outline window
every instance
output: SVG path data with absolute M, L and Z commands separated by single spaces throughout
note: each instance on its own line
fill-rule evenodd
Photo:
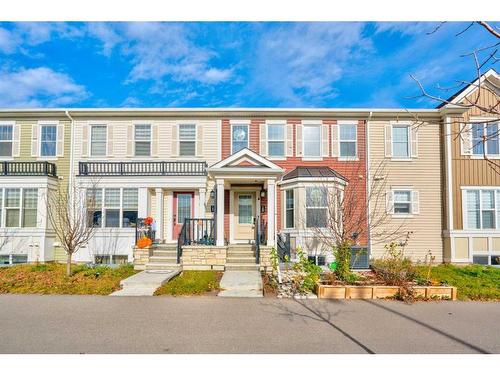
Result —
M 295 190 L 291 189 L 285 191 L 285 228 L 293 228 L 294 226 L 294 191 Z
M 304 125 L 303 128 L 303 153 L 304 157 L 321 157 L 321 125 Z
M 0 255 L 0 265 L 19 264 L 27 263 L 28 262 L 28 258 L 27 254 L 14 254 L 10 255 Z
M 339 127 L 339 147 L 340 157 L 356 157 L 357 153 L 357 124 L 340 124 Z
M 239 151 L 244 148 L 248 148 L 248 125 L 233 125 L 232 128 L 232 152 L 233 154 Z
M 411 214 L 412 212 L 411 208 L 412 204 L 411 195 L 411 190 L 396 190 L 393 192 L 394 196 L 394 213 L 397 214 Z
M 34 188 L 6 188 L 0 190 L 0 220 L 2 218 L 2 211 L 5 211 L 5 227 L 37 227 L 37 221 L 38 195 L 38 189 Z M 0 221 L 0 225 L 3 223 Z
M 94 256 L 94 263 L 97 264 L 102 264 L 106 265 L 113 264 L 127 264 L 128 262 L 128 256 L 126 255 L 121 255 L 105 254 L 103 255 L 98 255 Z
M 488 155 L 500 155 L 499 144 L 498 127 L 498 123 L 485 124 L 481 123 L 475 123 L 471 125 L 472 137 L 472 151 L 474 155 L 484 155 L 485 153 Z
M 0 157 L 5 156 L 10 157 L 12 156 L 13 134 L 13 126 L 11 125 L 0 125 Z
M 238 224 L 253 224 L 253 210 L 252 195 L 245 194 L 247 195 L 238 195 Z
M 393 154 L 394 157 L 410 157 L 409 140 L 409 126 L 405 125 L 393 125 L 392 130 Z
M 191 201 L 192 195 L 190 194 L 177 194 L 177 223 L 182 224 L 183 224 L 186 218 L 190 218 L 191 216 Z
M 285 157 L 285 141 L 284 137 L 285 131 L 285 125 L 281 124 L 267 124 L 268 138 L 268 155 L 271 157 Z
M 105 156 L 107 151 L 107 125 L 91 125 L 91 133 L 90 156 Z
M 57 129 L 57 125 L 42 125 L 40 128 L 40 155 L 43 157 L 52 157 L 56 156 Z
M 179 156 L 196 156 L 196 125 L 192 124 L 187 125 L 179 125 Z
M 310 228 L 315 227 L 323 228 L 327 226 L 327 189 L 323 187 L 306 187 L 306 227 Z
M 136 226 L 138 214 L 138 188 L 97 188 L 97 189 L 87 189 L 87 209 L 88 225 L 92 225 L 99 228 L 103 227 L 110 228 L 128 228 Z
M 17 188 L 6 188 L 5 191 L 5 227 L 20 227 L 20 201 L 21 189 Z
M 23 210 L 22 227 L 37 227 L 37 216 L 38 194 L 38 190 L 34 188 L 23 189 Z
M 135 156 L 151 156 L 151 126 L 148 124 L 142 124 L 140 125 L 135 125 Z
M 487 189 L 489 190 L 472 189 L 474 190 L 465 190 L 465 202 L 467 222 L 466 228 L 470 229 L 500 229 L 500 190 Z

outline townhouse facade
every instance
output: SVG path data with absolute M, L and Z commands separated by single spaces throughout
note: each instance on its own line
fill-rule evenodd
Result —
M 0 255 L 2 263 L 64 261 L 65 256 L 47 219 L 47 194 L 59 187 L 79 187 L 97 202 L 87 221 L 96 228 L 92 240 L 73 257 L 78 262 L 117 263 L 134 262 L 137 268 L 158 268 L 176 266 L 197 269 L 237 267 L 239 251 L 251 247 L 253 266 L 265 270 L 270 264 L 270 252 L 273 247 L 288 249 L 291 258 L 299 246 L 315 261 L 322 264 L 332 260 L 331 250 L 319 236 L 316 229 L 328 227 L 334 211 L 329 196 L 354 196 L 349 213 L 359 225 L 350 235 L 356 248 L 366 255 L 361 263 L 366 266 L 368 258 L 383 256 L 386 242 L 404 240 L 411 231 L 406 252 L 415 260 L 425 260 L 429 254 L 439 261 L 495 264 L 500 237 L 497 233 L 497 206 L 500 213 L 500 184 L 497 176 L 486 167 L 490 163 L 472 142 L 497 123 L 490 117 L 485 125 L 484 115 L 453 103 L 436 109 L 78 109 L 0 110 Z M 136 249 L 137 224 L 145 217 L 153 217 L 155 243 L 152 249 Z M 471 130 L 472 139 L 451 137 L 454 126 Z M 498 154 L 497 140 L 496 146 L 487 144 L 489 159 Z M 481 100 L 495 100 L 493 90 L 487 90 Z M 499 89 L 493 75 L 489 84 Z M 473 90 L 464 90 L 463 95 L 476 95 Z M 457 94 L 456 101 L 465 97 Z

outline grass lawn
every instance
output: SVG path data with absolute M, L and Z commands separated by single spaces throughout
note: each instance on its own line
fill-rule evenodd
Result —
M 182 273 L 168 282 L 158 289 L 156 290 L 155 295 L 171 295 L 175 296 L 182 295 L 200 295 L 208 293 L 213 293 L 219 291 L 219 282 L 222 276 L 222 272 L 214 271 L 183 271 Z
M 131 265 L 125 265 L 118 268 L 112 268 L 101 266 L 94 268 L 90 268 L 84 265 L 76 265 L 72 266 L 73 274 L 70 278 L 65 275 L 66 264 L 42 264 L 36 265 L 32 264 L 0 268 L 0 293 L 39 294 L 84 294 L 107 295 L 119 289 L 119 281 L 136 273 Z
M 457 266 L 451 265 L 441 265 L 432 267 L 431 274 L 432 279 L 439 282 L 444 282 L 449 285 L 457 287 L 457 298 L 460 300 L 500 300 L 500 268 L 477 265 Z M 420 267 L 419 270 L 424 278 L 427 274 L 427 267 Z

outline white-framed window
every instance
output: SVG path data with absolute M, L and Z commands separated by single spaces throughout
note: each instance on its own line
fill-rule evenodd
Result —
M 412 190 L 393 190 L 394 200 L 394 214 L 412 214 Z
M 249 148 L 249 124 L 233 124 L 231 127 L 231 136 L 232 154 L 237 152 L 244 148 Z
M 294 190 L 292 189 L 287 189 L 289 190 L 285 190 L 285 228 L 294 228 Z
M 0 124 L 0 157 L 11 157 L 13 154 L 13 125 L 9 124 Z
M 387 211 L 391 214 L 397 217 L 411 217 L 420 213 L 419 191 L 413 189 L 409 187 L 403 187 L 399 188 L 394 188 L 386 193 L 387 202 Z
M 471 123 L 472 141 L 472 151 L 473 155 L 487 155 L 496 156 L 500 155 L 498 130 L 499 132 L 498 123 Z
M 321 142 L 322 142 L 321 135 L 322 126 L 318 124 L 319 125 L 303 125 L 303 157 L 317 158 L 321 157 L 322 153 Z
M 0 265 L 5 265 L 20 264 L 27 263 L 28 261 L 28 255 L 26 254 L 2 254 L 4 255 L 0 255 Z
M 339 156 L 342 158 L 355 158 L 357 155 L 357 124 L 339 124 Z
M 151 156 L 151 124 L 136 124 L 134 128 L 134 138 L 135 156 Z
M 136 226 L 138 214 L 138 188 L 96 188 L 87 190 L 87 195 L 88 225 L 92 225 L 99 228 L 132 228 Z
M 196 156 L 196 124 L 179 124 L 179 156 Z
M 0 226 L 11 227 L 9 228 L 32 227 L 37 227 L 38 197 L 38 188 L 0 188 Z M 4 218 L 4 222 L 2 222 L 2 218 Z
M 57 153 L 57 124 L 45 124 L 40 126 L 40 157 L 55 157 Z
M 101 254 L 99 255 L 95 255 L 94 258 L 94 263 L 97 264 L 103 264 L 107 265 L 112 264 L 120 264 L 120 265 L 129 263 L 128 262 L 128 257 L 129 256 L 125 255 L 105 254 Z
M 393 157 L 398 158 L 410 158 L 410 126 L 401 124 L 393 124 L 392 127 L 392 147 Z
M 90 156 L 106 156 L 107 150 L 107 125 L 95 124 L 97 125 L 91 125 L 90 130 Z
M 500 229 L 500 190 L 496 189 L 470 189 L 463 191 L 464 207 L 466 212 L 464 214 L 464 227 L 468 229 Z
M 315 227 L 320 228 L 325 228 L 327 225 L 328 201 L 327 196 L 327 188 L 322 186 L 306 186 L 306 228 L 313 228 Z
M 268 157 L 285 157 L 285 124 L 268 124 L 267 126 L 268 152 Z

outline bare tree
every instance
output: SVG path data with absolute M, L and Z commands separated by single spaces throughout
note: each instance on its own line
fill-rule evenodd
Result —
M 60 184 L 57 189 L 49 192 L 47 196 L 48 216 L 48 220 L 55 232 L 56 236 L 67 255 L 67 261 L 66 272 L 67 276 L 71 276 L 71 268 L 72 258 L 81 248 L 86 246 L 95 233 L 95 228 L 92 219 L 96 210 L 96 183 L 92 182 L 85 186 L 76 184 L 71 187 L 62 187 Z

